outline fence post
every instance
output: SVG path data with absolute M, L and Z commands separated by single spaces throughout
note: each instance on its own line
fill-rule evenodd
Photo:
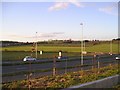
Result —
M 64 58 L 66 59 L 65 66 L 65 75 L 67 72 L 67 59 L 69 58 Z
M 56 74 L 56 55 L 53 60 L 53 76 L 57 75 Z

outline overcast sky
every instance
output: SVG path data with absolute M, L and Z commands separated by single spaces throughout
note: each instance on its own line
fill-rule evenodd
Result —
M 23 41 L 27 42 L 28 41 L 35 41 L 37 36 L 37 40 L 41 40 L 58 39 L 66 39 L 81 40 L 82 29 L 82 25 L 79 24 L 83 22 L 83 38 L 91 40 L 95 39 L 104 40 L 108 40 L 119 37 L 118 36 L 118 3 L 116 2 L 79 2 L 76 0 L 70 0 L 67 2 L 2 2 L 2 35 L 1 40 Z

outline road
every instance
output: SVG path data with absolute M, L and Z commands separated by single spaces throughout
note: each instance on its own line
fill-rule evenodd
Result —
M 27 71 L 44 70 L 48 70 L 49 68 L 49 71 L 45 72 L 35 72 L 32 76 L 32 78 L 39 77 L 39 76 L 52 75 L 53 61 L 52 59 L 48 60 L 47 59 L 45 60 L 46 62 L 51 60 L 51 62 L 47 63 L 35 64 L 31 64 L 17 65 L 3 66 L 2 69 L 2 75 L 3 73 L 2 80 L 4 82 L 9 82 L 15 80 L 19 80 L 26 79 L 26 74 L 15 75 L 15 73 L 24 72 L 22 71 L 26 72 L 24 71 L 28 72 Z M 65 73 L 65 71 L 69 72 L 73 71 L 77 71 L 81 69 L 76 66 L 80 65 L 80 61 L 81 63 L 80 59 L 73 57 L 75 58 L 73 58 L 70 60 L 62 60 L 62 62 L 56 62 L 56 65 L 55 63 L 57 70 L 58 68 L 57 73 L 57 74 L 61 74 Z M 102 66 L 107 65 L 110 63 L 116 63 L 115 59 L 116 55 L 111 55 L 113 56 L 108 55 L 110 56 L 99 56 L 99 59 L 97 56 L 96 59 L 93 60 L 93 57 L 89 56 L 88 57 L 84 57 L 85 61 L 84 59 L 84 65 L 98 64 L 97 63 L 99 60 L 101 68 Z M 87 67 L 82 67 L 83 70 L 91 69 L 93 67 L 91 66 L 85 66 Z M 44 62 L 44 60 L 39 60 L 36 62 Z M 14 62 L 15 63 L 19 63 L 23 61 L 18 61 L 20 62 Z M 67 69 L 64 69 L 58 70 L 61 68 L 65 68 Z M 14 63 L 12 62 L 8 62 L 6 63 Z M 12 73 L 14 75 L 9 75 L 10 74 Z M 2 63 L 5 64 L 6 62 L 4 62 Z M 66 66 L 68 67 L 69 69 L 66 68 Z M 70 67 L 75 67 L 73 68 L 69 68 Z M 7 74 L 8 74 L 8 76 L 6 75 Z M 6 76 L 4 76 L 5 74 Z

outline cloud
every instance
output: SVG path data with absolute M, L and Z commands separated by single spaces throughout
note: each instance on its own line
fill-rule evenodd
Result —
M 54 37 L 54 35 L 49 33 L 43 33 L 45 34 L 41 34 L 36 37 L 42 38 L 45 38 Z
M 37 38 L 47 38 L 52 37 L 50 38 L 54 37 L 57 37 L 57 35 L 61 35 L 65 33 L 63 32 L 54 32 L 50 33 L 37 33 Z M 24 35 L 12 34 L 8 34 L 7 36 L 11 38 L 36 38 L 35 34 L 34 36 L 32 35 L 33 36 L 29 35 Z
M 37 36 L 40 38 L 48 38 L 57 37 L 57 35 L 61 35 L 65 33 L 63 32 L 54 32 L 50 33 L 41 33 Z
M 49 9 L 47 10 L 51 11 L 55 10 L 66 9 L 67 8 L 69 4 L 68 3 L 64 3 L 60 2 L 59 3 L 55 3 L 53 6 L 49 7 Z
M 72 4 L 78 7 L 84 7 L 84 5 L 76 0 L 68 0 L 68 2 L 57 2 L 52 6 L 48 8 L 49 11 L 53 11 L 56 10 L 54 11 L 64 9 L 68 8 L 70 4 Z
M 64 34 L 64 32 L 54 32 L 52 33 L 56 35 L 60 34 Z
M 22 41 L 26 41 L 24 42 L 29 41 L 36 41 L 36 37 L 38 41 L 39 40 L 46 40 L 50 39 L 54 38 L 52 39 L 58 38 L 58 37 L 63 35 L 65 33 L 63 32 L 58 32 L 44 33 L 39 33 L 38 31 L 37 36 L 37 38 L 35 34 L 34 35 L 32 34 L 23 34 L 25 35 L 14 33 L 2 33 L 1 41 L 2 40 L 11 40 L 15 41 L 13 40 Z
M 114 10 L 117 10 L 117 5 L 114 4 L 114 5 L 109 6 L 101 8 L 99 8 L 99 11 L 109 14 L 113 15 L 117 15 L 117 12 Z
M 76 0 L 69 0 L 70 3 L 73 4 L 78 7 L 86 7 L 84 5 Z
M 114 7 L 107 7 L 103 8 L 99 8 L 99 12 L 100 11 L 110 14 L 112 12 L 113 8 Z
M 26 38 L 27 36 L 20 35 L 14 34 L 10 34 L 12 35 L 7 35 L 8 37 L 13 38 Z

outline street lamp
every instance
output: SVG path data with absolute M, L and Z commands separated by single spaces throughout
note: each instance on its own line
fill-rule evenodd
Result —
M 110 55 L 112 55 L 112 39 L 110 42 Z
M 81 27 L 82 25 L 82 29 L 81 40 L 81 65 L 83 65 L 83 23 L 80 23 Z
M 37 31 L 36 33 L 36 59 L 37 57 Z
M 83 44 L 84 48 L 83 51 L 85 52 L 85 40 L 83 41 L 84 45 Z

